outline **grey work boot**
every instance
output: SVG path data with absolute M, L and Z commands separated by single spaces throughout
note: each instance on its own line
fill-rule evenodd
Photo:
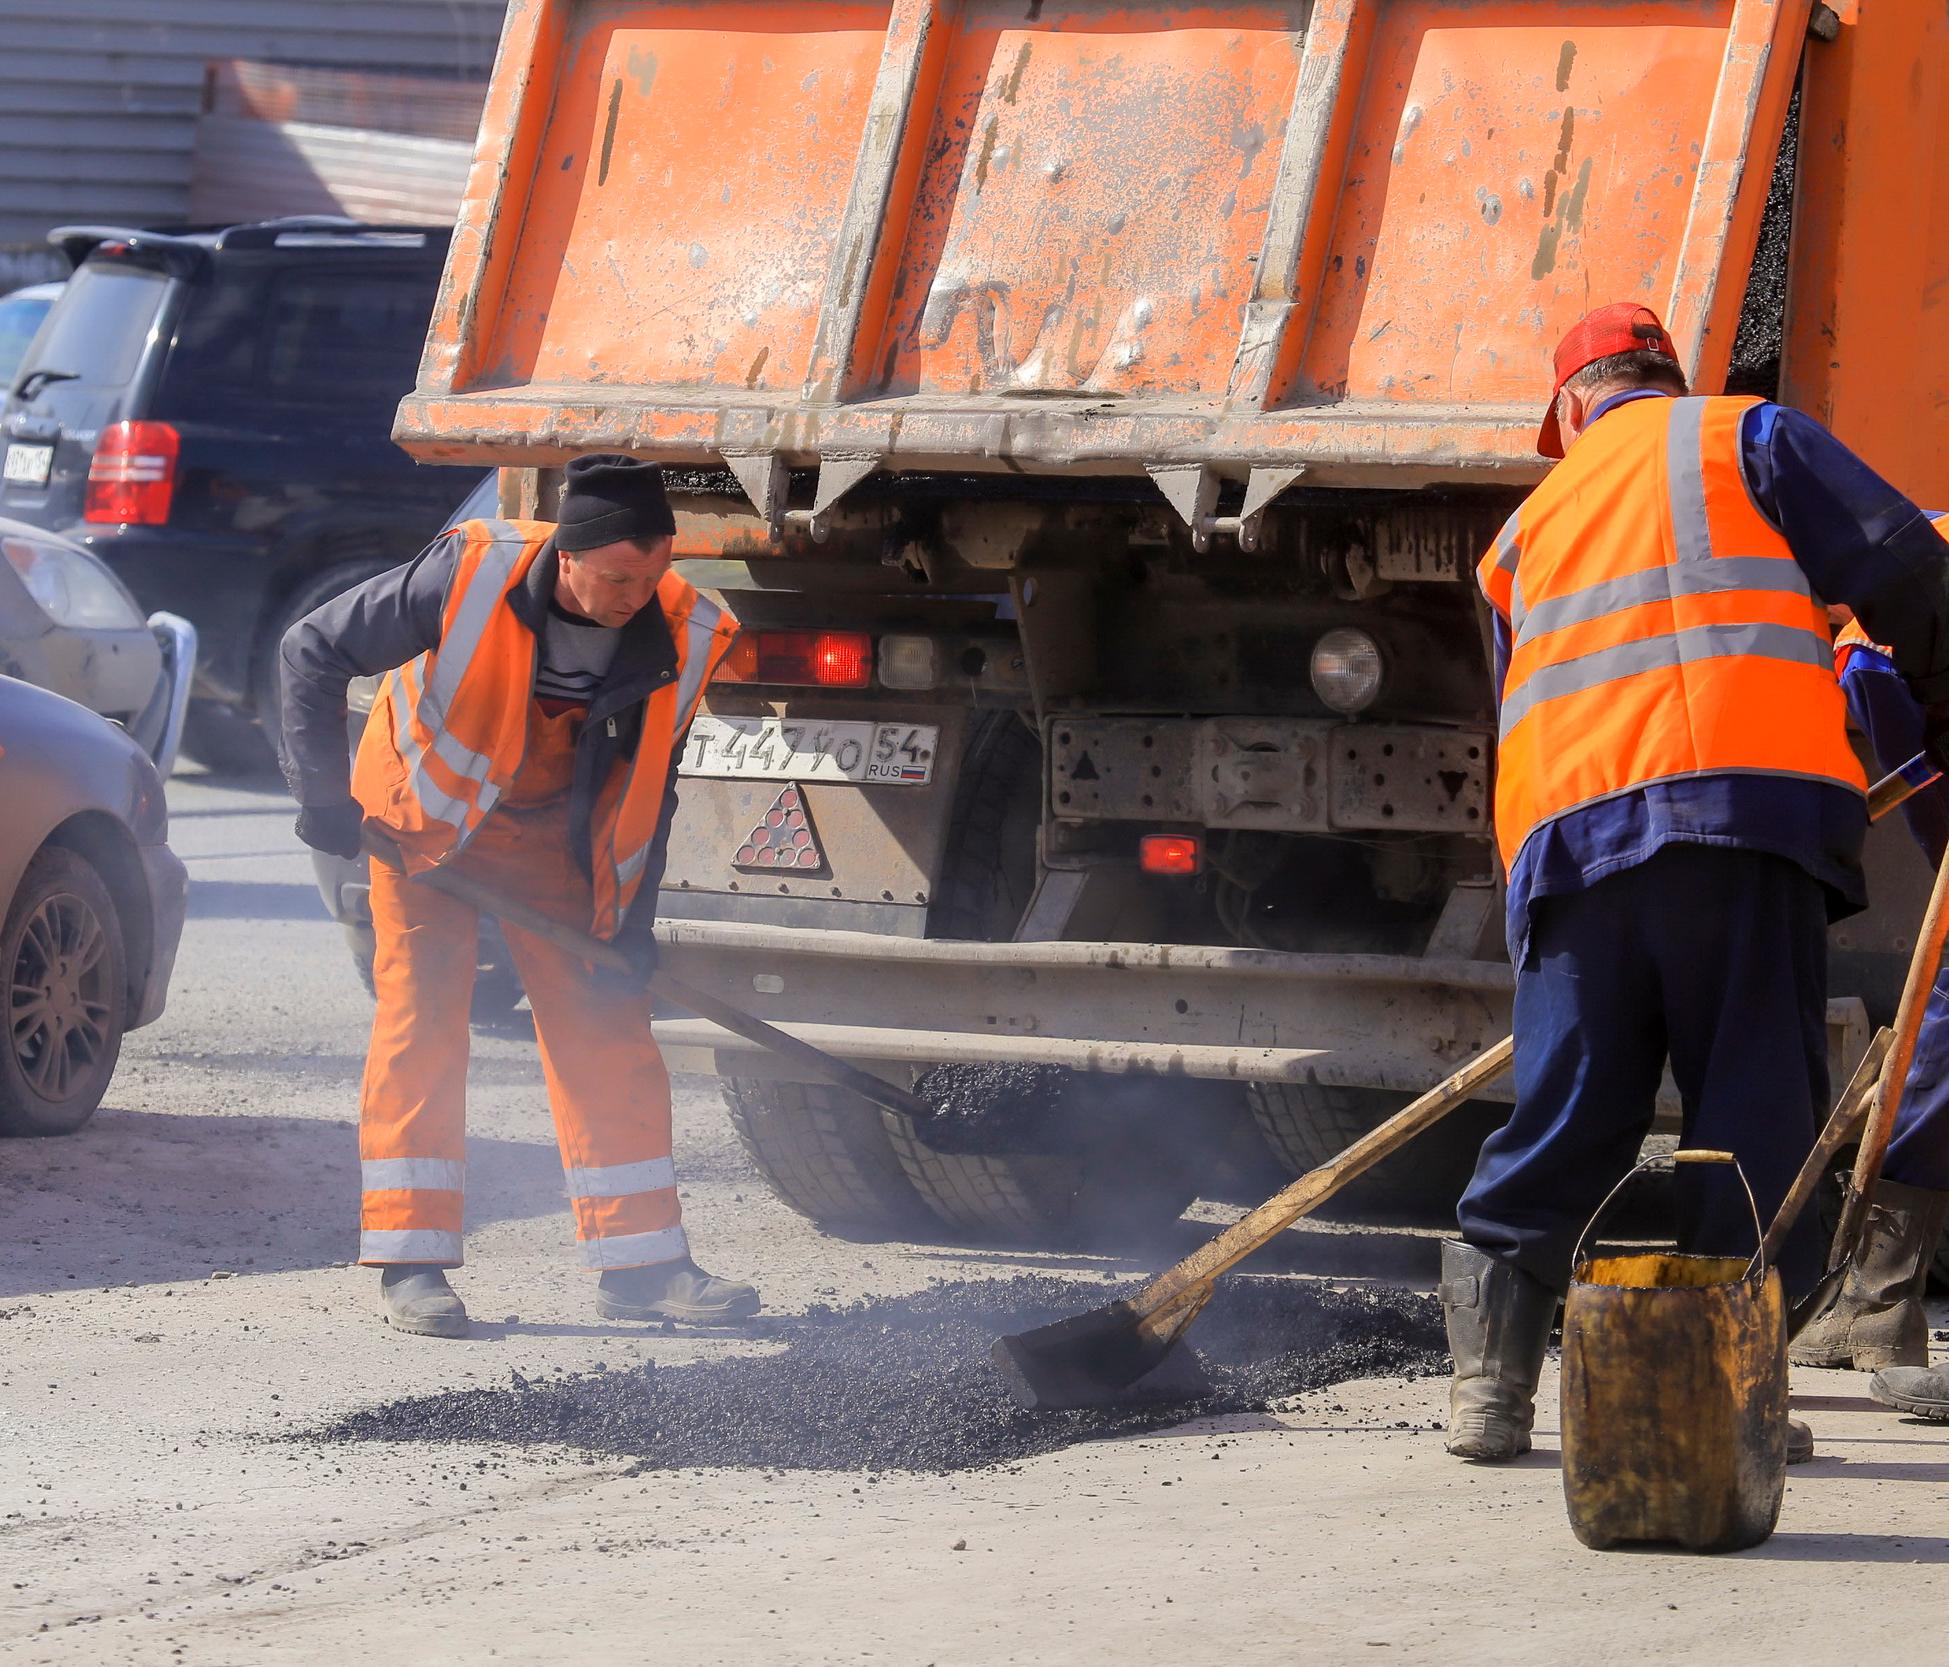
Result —
M 1558 1303 L 1557 1293 L 1531 1275 L 1464 1242 L 1443 1242 L 1441 1295 L 1454 1364 L 1446 1450 L 1455 1456 L 1483 1462 L 1504 1462 L 1529 1451 L 1536 1389 Z
M 1786 1464 L 1793 1465 L 1810 1461 L 1814 1456 L 1814 1441 L 1810 1426 L 1801 1420 L 1791 1418 L 1787 1419 Z
M 1949 1371 L 1941 1367 L 1934 1368 L 1901 1366 L 1877 1372 L 1870 1381 L 1869 1394 L 1875 1402 L 1914 1416 L 1934 1421 L 1949 1421 Z
M 1922 1297 L 1929 1267 L 1949 1210 L 1949 1193 L 1909 1187 L 1881 1180 L 1875 1189 L 1862 1236 L 1830 1300 L 1799 1331 L 1789 1345 L 1789 1360 L 1796 1365 L 1874 1370 L 1895 1366 L 1924 1367 L 1928 1359 L 1928 1328 Z
M 381 1281 L 381 1310 L 383 1318 L 394 1329 L 414 1335 L 463 1339 L 470 1331 L 464 1304 L 448 1283 L 444 1269 L 433 1264 L 396 1264 L 383 1267 Z
M 612 1319 L 642 1321 L 673 1321 L 692 1324 L 719 1324 L 751 1318 L 760 1308 L 760 1298 L 754 1287 L 710 1275 L 686 1258 L 655 1265 L 605 1271 L 599 1281 L 597 1304 L 599 1314 Z

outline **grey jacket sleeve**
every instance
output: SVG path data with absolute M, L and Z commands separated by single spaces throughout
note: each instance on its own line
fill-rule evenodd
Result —
M 319 607 L 288 629 L 279 648 L 283 730 L 280 759 L 288 786 L 301 805 L 337 804 L 349 797 L 351 765 L 347 734 L 347 686 L 352 678 L 389 672 L 439 644 L 445 600 L 455 572 L 460 546 L 458 533 L 447 533 L 409 563 L 379 575 Z

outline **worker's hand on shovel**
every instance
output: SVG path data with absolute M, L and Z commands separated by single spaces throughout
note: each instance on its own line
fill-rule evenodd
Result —
M 302 805 L 295 822 L 295 833 L 305 844 L 316 850 L 348 860 L 355 860 L 362 855 L 364 812 L 359 802 L 349 796 L 340 802 Z
M 653 922 L 637 927 L 633 920 L 625 921 L 624 929 L 609 945 L 629 961 L 629 971 L 597 963 L 595 971 L 597 981 L 608 988 L 640 996 L 657 970 L 659 959 L 659 945 L 653 934 Z

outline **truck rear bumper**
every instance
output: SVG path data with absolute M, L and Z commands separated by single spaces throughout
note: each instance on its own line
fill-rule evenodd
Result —
M 1377 955 L 1299 954 L 1216 947 L 1101 943 L 991 943 L 896 939 L 870 934 L 685 921 L 659 927 L 667 970 L 847 1060 L 903 1083 L 936 1061 L 1037 1062 L 1096 1072 L 1178 1075 L 1245 1082 L 1307 1080 L 1412 1093 L 1428 1088 L 1509 1032 L 1514 973 L 1504 962 Z M 656 1027 L 672 1069 L 722 1076 L 791 1076 L 794 1068 L 699 1018 L 672 1015 Z M 1861 1056 L 1870 1032 L 1861 1002 L 1849 997 L 1829 1003 L 1830 1057 L 1837 1081 Z M 1666 1119 L 1678 1110 L 1668 1078 L 1658 1108 Z M 1509 1100 L 1507 1078 L 1482 1097 Z

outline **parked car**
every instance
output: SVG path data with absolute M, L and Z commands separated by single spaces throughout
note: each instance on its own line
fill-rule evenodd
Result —
M 0 297 L 0 382 L 10 386 L 39 326 L 64 287 L 59 283 L 44 283 L 23 287 Z
M 178 616 L 158 611 L 146 620 L 133 596 L 97 558 L 69 540 L 17 521 L 0 518 L 0 522 L 0 672 L 68 697 L 117 723 L 135 739 L 164 778 L 171 772 L 182 733 L 196 664 L 197 638 L 194 628 Z
M 370 906 L 369 859 L 348 860 L 328 853 L 312 851 L 312 860 L 321 896 L 330 915 L 343 927 L 358 975 L 369 992 L 373 988 L 374 935 Z M 474 1020 L 485 1023 L 506 1015 L 517 1006 L 524 993 L 498 925 L 490 918 L 482 918 L 478 939 L 476 976 L 471 1007 Z M 467 498 L 440 525 L 427 528 L 429 542 L 442 528 L 498 513 L 498 473 L 491 471 L 481 478 Z M 348 742 L 355 751 L 378 692 L 379 677 L 355 678 L 348 692 Z
M 0 1135 L 49 1135 L 73 1132 L 96 1111 L 112 1077 L 124 1034 L 161 1016 L 185 916 L 188 872 L 166 843 L 167 817 L 162 777 L 131 735 L 75 702 L 12 677 L 0 680 L 0 863 L 0 968 L 9 989 L 9 1025 L 0 1040 Z
M 412 384 L 449 237 L 446 228 L 377 228 L 342 219 L 300 218 L 178 234 L 82 225 L 49 234 L 76 266 L 22 364 L 0 417 L 0 512 L 73 537 L 102 558 L 148 608 L 175 611 L 196 625 L 202 647 L 184 751 L 216 769 L 263 768 L 272 757 L 257 717 L 276 729 L 276 645 L 287 624 L 331 596 L 416 553 L 426 528 L 464 489 L 465 473 L 414 465 L 389 439 L 395 404 Z

